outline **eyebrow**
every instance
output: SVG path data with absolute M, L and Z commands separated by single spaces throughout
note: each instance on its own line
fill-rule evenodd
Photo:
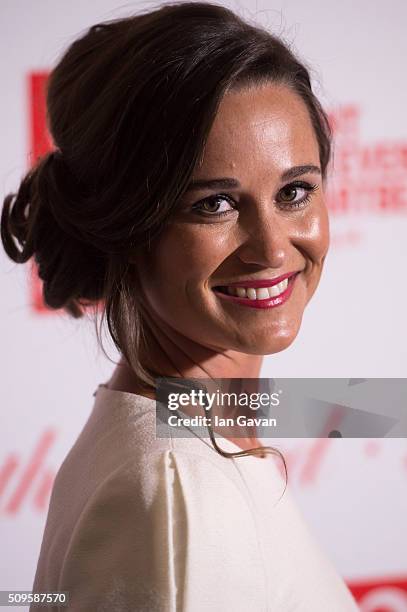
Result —
M 221 189 L 238 188 L 241 186 L 238 180 L 233 178 L 218 178 L 209 180 L 201 179 L 191 181 L 187 187 L 187 191 L 209 188 L 216 189 Z M 310 165 L 301 165 L 292 167 L 282 173 L 281 180 L 288 180 L 302 175 L 308 173 L 321 174 L 321 169 L 317 166 L 309 164 Z

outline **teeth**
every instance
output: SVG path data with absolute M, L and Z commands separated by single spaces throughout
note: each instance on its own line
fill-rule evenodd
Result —
M 270 297 L 269 290 L 270 289 L 264 288 L 258 288 L 257 290 L 256 288 L 256 293 L 257 299 L 267 299 Z
M 284 279 L 286 280 L 280 282 L 280 283 L 269 288 L 269 291 L 270 297 L 274 297 L 280 294 L 284 291 L 285 291 L 288 285 L 288 279 Z
M 247 298 L 254 300 L 258 299 L 259 300 L 267 299 L 270 297 L 275 297 L 281 294 L 287 289 L 288 285 L 288 278 L 275 285 L 268 288 L 254 288 L 232 287 L 227 287 L 228 294 L 240 297 Z

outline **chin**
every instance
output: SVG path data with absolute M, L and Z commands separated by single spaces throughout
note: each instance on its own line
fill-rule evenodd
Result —
M 244 339 L 240 337 L 239 347 L 233 347 L 238 351 L 246 354 L 259 355 L 268 355 L 280 352 L 288 348 L 294 341 L 298 334 L 299 328 L 292 330 L 286 330 L 278 334 L 264 333 L 258 338 Z
M 272 342 L 268 343 L 268 346 L 266 346 L 264 351 L 260 354 L 268 355 L 280 352 L 290 347 L 292 343 L 293 343 L 295 339 L 297 334 L 293 335 L 278 338 Z

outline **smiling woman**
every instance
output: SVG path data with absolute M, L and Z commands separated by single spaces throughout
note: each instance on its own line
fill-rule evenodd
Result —
M 6 252 L 16 263 L 36 259 L 46 305 L 80 318 L 91 307 L 97 324 L 102 302 L 101 326 L 104 320 L 122 357 L 109 381 L 97 387 L 92 413 L 55 478 L 33 590 L 39 592 L 69 591 L 71 610 L 209 611 L 346 612 L 358 609 L 345 584 L 311 534 L 284 484 L 274 458 L 285 460 L 278 449 L 259 445 L 253 418 L 246 436 L 211 436 L 211 444 L 201 436 L 156 438 L 155 419 L 157 378 L 253 379 L 255 388 L 264 356 L 286 349 L 298 334 L 305 308 L 318 286 L 329 244 L 329 228 L 324 193 L 331 135 L 326 115 L 313 92 L 308 71 L 280 39 L 216 4 L 182 2 L 160 6 L 153 11 L 96 25 L 72 43 L 52 71 L 47 86 L 48 127 L 57 148 L 38 161 L 22 181 L 17 193 L 5 197 L 1 220 L 1 236 Z
M 232 88 L 222 99 L 191 182 L 155 247 L 141 259 L 139 268 L 142 286 L 155 319 L 179 347 L 182 336 L 187 336 L 189 345 L 186 353 L 194 355 L 193 341 L 199 348 L 204 344 L 211 357 L 206 373 L 217 377 L 224 366 L 224 377 L 244 377 L 248 360 L 241 355 L 266 355 L 282 350 L 291 344 L 299 330 L 304 308 L 318 285 L 329 242 L 328 217 L 324 199 L 318 142 L 307 107 L 301 97 L 287 85 L 271 81 Z

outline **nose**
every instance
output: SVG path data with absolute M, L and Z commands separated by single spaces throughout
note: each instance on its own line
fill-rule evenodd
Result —
M 289 229 L 283 219 L 279 219 L 277 215 L 267 214 L 257 214 L 246 220 L 241 226 L 240 240 L 241 244 L 237 251 L 237 255 L 243 263 L 278 269 L 284 266 L 289 255 L 290 249 L 292 246 Z

